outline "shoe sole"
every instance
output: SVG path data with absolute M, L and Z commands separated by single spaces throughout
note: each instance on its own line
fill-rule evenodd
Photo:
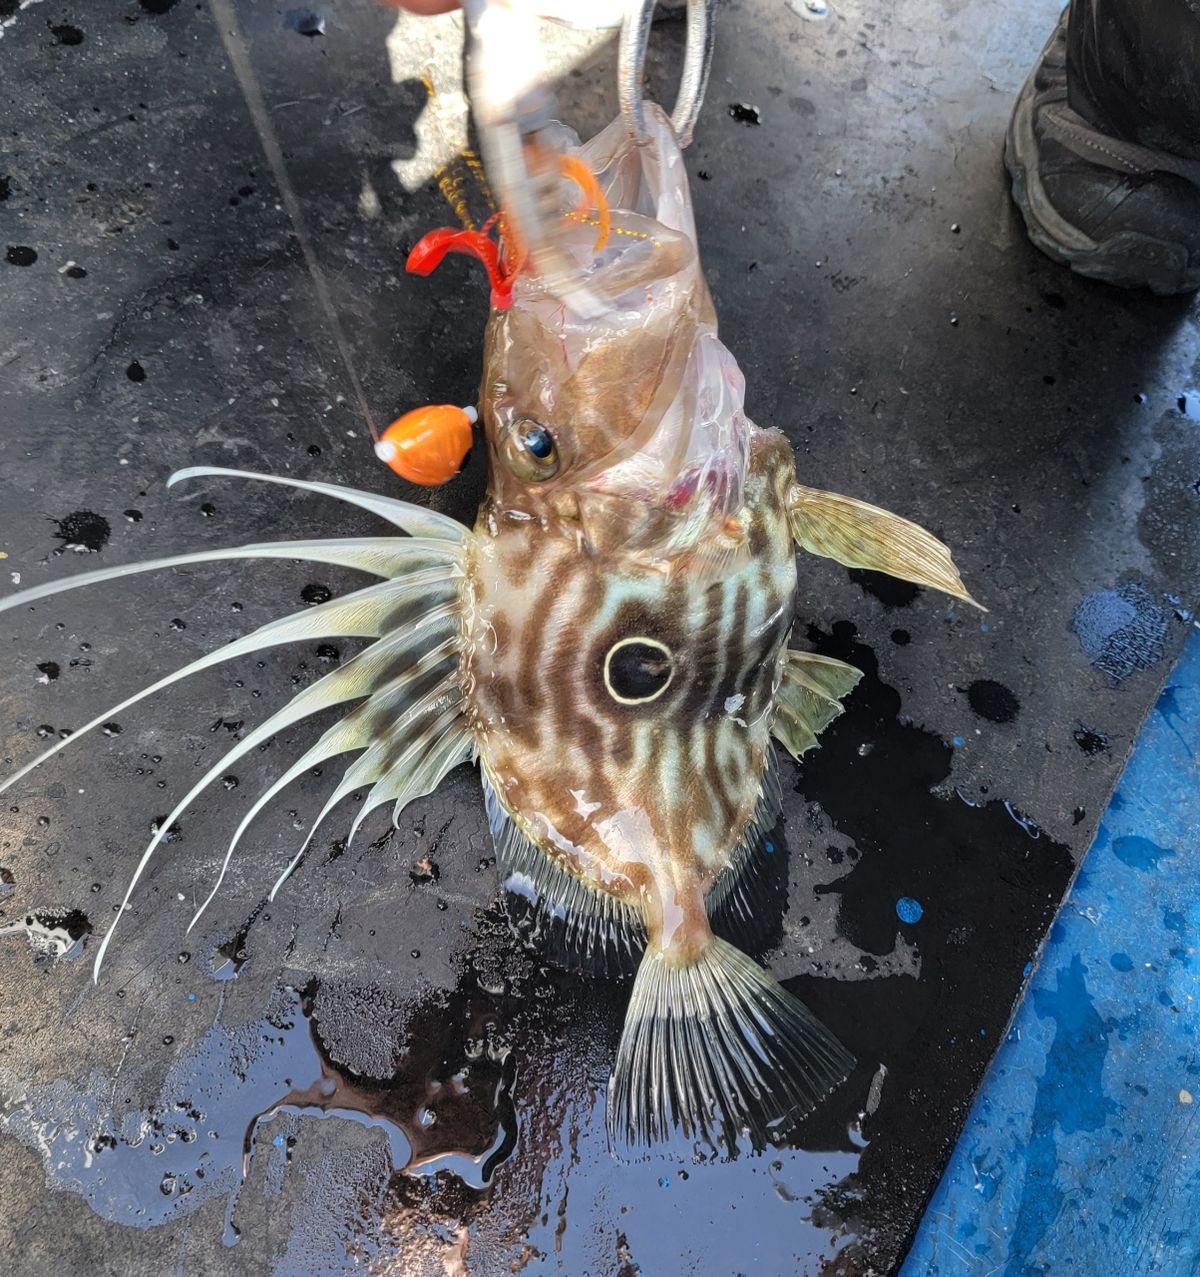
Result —
M 1047 256 L 1083 276 L 1123 288 L 1147 287 L 1157 295 L 1173 295 L 1200 290 L 1200 266 L 1189 266 L 1187 250 L 1180 245 L 1135 232 L 1122 232 L 1097 242 L 1065 219 L 1048 197 L 1038 174 L 1038 147 L 1033 123 L 1036 66 L 1022 88 L 1007 131 L 1004 158 L 1011 180 L 1012 197 L 1023 216 L 1030 241 Z

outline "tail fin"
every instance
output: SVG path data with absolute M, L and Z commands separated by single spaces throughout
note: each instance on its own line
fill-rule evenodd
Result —
M 758 1150 L 806 1115 L 851 1072 L 855 1060 L 806 1007 L 744 953 L 714 936 L 695 961 L 683 966 L 655 948 L 648 949 L 637 971 L 609 1091 L 607 1116 L 610 1142 L 615 1149 L 636 1148 L 668 1139 L 676 1129 L 689 1139 L 701 1139 L 734 1155 L 743 1136 Z

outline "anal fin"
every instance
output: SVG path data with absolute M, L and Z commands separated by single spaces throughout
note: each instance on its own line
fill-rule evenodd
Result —
M 523 833 L 508 814 L 485 775 L 484 780 L 485 805 L 496 851 L 504 876 L 505 905 L 511 925 L 526 943 L 565 969 L 610 977 L 632 975 L 646 945 L 645 927 L 640 912 L 608 892 L 596 888 L 551 859 Z

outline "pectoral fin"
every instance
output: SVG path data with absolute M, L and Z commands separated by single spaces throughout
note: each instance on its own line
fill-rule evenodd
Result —
M 856 499 L 795 484 L 790 490 L 789 517 L 793 534 L 800 547 L 818 556 L 829 557 L 847 567 L 873 570 L 939 590 L 986 610 L 968 592 L 946 546 L 917 524 Z
M 817 744 L 817 736 L 844 710 L 840 700 L 851 691 L 862 677 L 861 671 L 841 661 L 813 653 L 788 650 L 781 682 L 776 694 L 777 709 L 772 728 L 773 735 L 796 758 Z

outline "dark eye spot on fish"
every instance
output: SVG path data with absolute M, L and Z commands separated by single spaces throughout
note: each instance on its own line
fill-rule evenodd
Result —
M 333 596 L 332 589 L 320 583 L 309 583 L 301 589 L 301 598 L 305 603 L 314 606 L 328 602 Z
M 1073 739 L 1080 750 L 1091 757 L 1109 750 L 1109 740 L 1105 734 L 1080 724 L 1073 733 Z
M 976 715 L 993 723 L 1008 723 L 1016 718 L 1020 708 L 1019 702 L 1013 692 L 1001 683 L 988 679 L 980 679 L 973 682 L 968 688 L 966 693 L 970 707 Z
M 849 569 L 848 574 L 850 579 L 866 593 L 873 596 L 887 608 L 898 608 L 910 605 L 920 595 L 920 587 L 907 581 L 903 581 L 880 572 L 863 569 Z
M 100 551 L 108 541 L 111 534 L 111 527 L 105 518 L 91 511 L 81 510 L 70 513 L 61 519 L 51 520 L 58 525 L 55 535 L 62 543 L 56 553 L 70 550 L 79 553 L 95 553 Z
M 911 636 L 908 630 L 897 628 L 892 631 L 890 636 L 893 643 L 899 646 L 907 646 L 911 641 Z
M 637 637 L 618 641 L 607 653 L 604 664 L 605 685 L 613 698 L 622 704 L 640 704 L 650 702 L 661 696 L 673 679 L 674 669 L 672 654 L 664 644 L 648 637 Z
M 761 114 L 759 108 L 747 103 L 730 103 L 727 108 L 729 116 L 737 122 L 751 126 L 761 125 Z
M 12 265 L 26 267 L 33 265 L 37 258 L 37 253 L 31 246 L 9 245 L 6 251 L 6 261 Z
M 1071 628 L 1092 664 L 1116 682 L 1122 681 L 1135 671 L 1149 669 L 1161 658 L 1168 627 L 1167 618 L 1146 589 L 1137 583 L 1125 582 L 1111 589 L 1094 592 L 1081 601 L 1071 622 Z

